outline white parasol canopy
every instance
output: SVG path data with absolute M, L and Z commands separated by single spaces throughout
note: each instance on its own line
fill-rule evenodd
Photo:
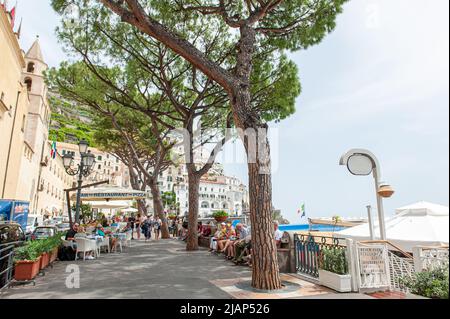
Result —
M 435 246 L 448 245 L 449 241 L 449 208 L 445 206 L 424 202 L 413 204 L 397 209 L 394 217 L 385 219 L 387 240 L 406 251 L 411 252 L 414 246 Z M 360 241 L 370 239 L 370 232 L 368 223 L 340 231 L 336 233 L 336 237 L 349 238 Z M 375 239 L 380 239 L 378 221 L 374 221 L 374 231 Z
M 115 209 L 126 208 L 130 206 L 132 204 L 128 201 L 95 201 L 91 202 L 87 202 L 93 207 L 91 208 L 104 209 Z
M 121 210 L 122 212 L 129 213 L 133 213 L 138 212 L 138 209 L 136 209 L 131 207 L 129 208 L 128 208 Z
M 396 214 L 400 214 L 406 212 L 411 215 L 423 215 L 444 216 L 448 216 L 449 214 L 449 207 L 437 204 L 422 201 L 417 203 L 409 205 L 396 209 Z

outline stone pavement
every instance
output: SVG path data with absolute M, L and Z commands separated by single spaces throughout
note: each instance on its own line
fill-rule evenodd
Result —
M 123 253 L 101 254 L 100 258 L 96 260 L 56 262 L 53 268 L 46 270 L 45 276 L 37 276 L 36 281 L 36 286 L 31 285 L 11 287 L 0 298 L 82 298 L 149 298 L 153 299 L 218 298 L 232 298 L 228 294 L 209 282 L 208 280 L 239 277 L 251 275 L 248 268 L 233 266 L 229 263 L 203 250 L 195 252 L 186 252 L 184 242 L 172 239 L 149 242 L 139 241 L 132 241 L 132 248 L 124 247 Z M 80 288 L 70 289 L 66 287 L 66 279 L 69 274 L 66 270 L 67 265 L 78 265 L 80 270 Z
M 232 263 L 225 261 L 222 257 L 211 254 L 203 249 L 196 252 L 185 252 L 185 243 L 174 239 L 148 242 L 140 241 L 132 241 L 132 247 L 125 247 L 123 253 L 103 254 L 96 260 L 56 262 L 53 268 L 49 268 L 44 276 L 37 276 L 35 285 L 18 286 L 8 289 L 0 298 L 12 298 L 17 299 L 28 298 L 51 299 L 78 298 L 83 299 L 97 298 L 176 299 L 201 299 L 262 298 L 266 297 L 237 290 L 230 286 L 230 282 L 245 280 L 251 278 L 251 272 L 248 267 L 236 266 Z M 345 297 L 323 287 L 303 281 L 297 281 L 302 287 L 297 295 L 290 294 L 274 297 L 289 298 L 334 298 Z M 67 269 L 74 266 L 79 267 L 80 275 L 79 288 L 67 288 L 66 280 L 70 274 Z M 347 297 L 356 298 L 363 297 L 358 294 Z

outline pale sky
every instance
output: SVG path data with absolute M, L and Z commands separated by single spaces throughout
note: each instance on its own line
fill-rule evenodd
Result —
M 301 204 L 305 202 L 307 217 L 316 217 L 337 215 L 351 217 L 365 216 L 367 204 L 376 207 L 373 179 L 369 177 L 358 177 L 350 175 L 346 168 L 338 165 L 339 158 L 348 149 L 356 147 L 370 149 L 380 160 L 383 179 L 394 187 L 396 192 L 392 198 L 384 201 L 386 215 L 392 215 L 397 207 L 422 200 L 449 205 L 449 0 L 354 0 L 347 3 L 337 21 L 337 28 L 319 44 L 307 50 L 290 54 L 299 67 L 303 91 L 296 104 L 297 111 L 292 117 L 272 126 L 278 130 L 274 134 L 272 149 L 274 166 L 273 179 L 273 203 L 291 223 L 307 223 L 306 219 L 300 219 L 296 212 Z M 52 10 L 48 0 L 19 0 L 17 19 L 23 18 L 21 46 L 26 50 L 39 34 L 44 56 L 50 66 L 56 66 L 66 58 L 53 34 L 59 18 Z M 226 173 L 240 177 L 246 182 L 246 164 L 225 164 Z M 226 150 L 229 155 L 235 145 L 228 145 Z

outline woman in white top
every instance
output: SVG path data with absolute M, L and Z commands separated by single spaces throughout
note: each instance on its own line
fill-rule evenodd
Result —
M 155 240 L 158 240 L 159 239 L 161 227 L 162 221 L 159 217 L 156 217 L 156 219 L 154 221 L 155 238 Z

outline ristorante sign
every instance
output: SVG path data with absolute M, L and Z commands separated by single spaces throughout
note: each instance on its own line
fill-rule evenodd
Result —
M 113 192 L 109 193 L 87 193 L 81 194 L 81 198 L 85 200 L 88 199 L 107 199 L 111 200 L 118 199 L 118 200 L 123 199 L 141 199 L 146 198 L 146 193 L 142 192 L 132 192 L 128 193 L 126 192 L 120 193 L 116 193 Z

